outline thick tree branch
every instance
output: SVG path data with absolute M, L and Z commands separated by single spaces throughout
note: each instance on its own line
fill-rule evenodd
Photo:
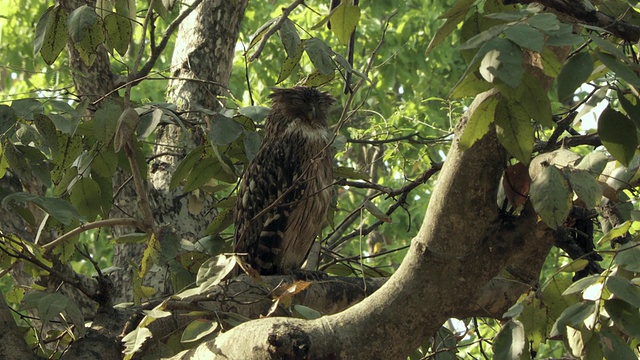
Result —
M 310 354 L 317 358 L 401 358 L 436 332 L 446 319 L 461 312 L 473 297 L 504 268 L 522 262 L 521 258 L 531 256 L 531 248 L 542 248 L 535 255 L 539 257 L 550 247 L 549 235 L 544 227 L 537 228 L 537 216 L 527 208 L 520 217 L 508 221 L 501 219 L 496 204 L 497 190 L 506 155 L 497 140 L 495 132 L 491 131 L 466 151 L 462 151 L 455 140 L 441 172 L 422 227 L 401 266 L 381 289 L 360 303 L 340 313 L 311 321 L 295 319 L 271 318 L 248 322 L 220 335 L 214 342 L 205 344 L 191 353 L 225 356 L 232 358 L 304 357 Z M 483 101 L 495 93 L 488 92 L 478 96 L 470 108 L 468 115 Z M 456 136 L 463 131 L 466 120 L 462 120 Z M 242 336 L 242 346 L 238 345 L 238 336 Z M 363 343 L 369 344 L 364 354 Z M 384 342 L 378 341 L 382 335 Z

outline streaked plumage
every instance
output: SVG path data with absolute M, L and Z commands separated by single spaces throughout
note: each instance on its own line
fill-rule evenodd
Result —
M 238 253 L 247 253 L 247 262 L 262 274 L 281 274 L 300 269 L 324 223 L 331 199 L 332 169 L 332 155 L 328 143 L 331 137 L 328 128 L 328 112 L 335 99 L 328 94 L 309 87 L 296 87 L 287 89 L 275 89 L 270 96 L 273 105 L 266 121 L 263 142 L 256 156 L 246 169 L 239 191 L 236 205 L 234 251 Z

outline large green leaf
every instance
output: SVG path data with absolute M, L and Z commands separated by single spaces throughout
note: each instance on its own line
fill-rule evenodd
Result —
M 598 308 L 594 301 L 584 301 L 572 305 L 566 308 L 554 324 L 550 335 L 553 337 L 561 335 L 566 335 L 566 327 L 569 326 L 576 328 L 582 324 L 584 320 L 593 315 L 597 312 Z
M 523 58 L 523 52 L 519 47 L 509 40 L 499 38 L 492 41 L 492 49 L 487 52 L 482 59 L 479 70 L 484 79 L 492 83 L 496 83 L 496 78 L 513 88 L 518 87 L 524 75 Z
M 495 84 L 502 95 L 510 100 L 510 106 L 521 107 L 528 115 L 531 118 L 542 125 L 550 128 L 554 126 L 552 118 L 551 104 L 546 91 L 539 80 L 531 74 L 525 73 L 523 80 L 515 90 L 506 84 Z
M 623 300 L 636 308 L 640 308 L 640 287 L 632 283 L 628 280 L 622 277 L 618 276 L 611 276 L 607 278 L 606 285 L 609 290 L 619 299 Z
M 598 120 L 598 132 L 602 143 L 613 157 L 625 166 L 628 166 L 635 153 L 638 144 L 638 140 L 636 128 L 633 122 L 625 115 L 615 110 L 609 105 L 605 109 L 601 114 Z
M 600 61 L 604 64 L 611 70 L 619 77 L 635 87 L 640 87 L 640 79 L 636 73 L 627 65 L 622 62 L 616 57 L 612 55 L 600 52 L 596 52 L 596 55 Z
M 93 8 L 87 5 L 82 5 L 70 14 L 68 24 L 70 36 L 74 42 L 74 46 L 83 62 L 87 65 L 91 65 L 97 56 L 97 47 L 105 41 L 105 37 L 103 21 L 97 14 Z
M 607 312 L 618 328 L 628 335 L 636 338 L 640 338 L 640 314 L 637 307 L 631 305 L 627 302 L 617 299 L 605 300 L 604 306 Z
M 36 26 L 34 44 L 34 54 L 40 53 L 44 61 L 49 65 L 53 64 L 66 45 L 68 37 L 67 18 L 68 15 L 61 5 L 59 4 L 49 8 L 41 17 Z
M 321 40 L 317 38 L 312 38 L 303 41 L 304 45 L 304 49 L 314 66 L 321 74 L 326 75 L 330 75 L 334 74 L 335 69 L 335 65 L 332 59 L 332 52 L 330 48 Z
M 563 224 L 571 209 L 573 194 L 567 181 L 560 171 L 554 166 L 548 166 L 532 180 L 530 191 L 530 198 L 536 212 L 550 228 L 555 229 Z
M 212 333 L 217 330 L 218 326 L 218 322 L 205 319 L 196 319 L 187 325 L 182 334 L 181 342 L 185 343 L 192 342 L 196 341 Z
M 506 38 L 512 41 L 521 47 L 537 52 L 542 52 L 544 44 L 544 36 L 541 31 L 527 24 L 521 23 L 507 28 L 503 32 Z
M 577 88 L 581 86 L 589 77 L 593 70 L 593 60 L 590 54 L 586 52 L 580 52 L 570 58 L 563 66 L 557 80 L 557 91 L 558 99 L 562 101 L 573 94 Z
M 218 146 L 226 145 L 234 141 L 243 133 L 243 126 L 233 119 L 225 116 L 219 113 L 213 115 L 210 129 L 208 133 L 209 138 L 212 144 Z
M 520 358 L 524 351 L 526 341 L 524 327 L 519 321 L 512 319 L 505 324 L 495 338 L 493 344 L 494 359 L 500 359 L 511 360 Z
M 615 263 L 629 271 L 640 272 L 640 245 L 636 242 L 633 242 L 622 245 L 619 249 L 614 259 Z
M 571 187 L 578 197 L 585 203 L 588 208 L 594 208 L 601 200 L 603 191 L 601 186 L 598 183 L 592 174 L 584 170 L 574 169 L 563 169 L 570 183 Z
M 524 164 L 529 164 L 533 150 L 534 136 L 534 131 L 533 126 L 527 113 L 519 106 L 505 99 L 501 99 L 497 105 L 494 116 L 494 120 L 496 125 L 496 133 L 500 142 L 511 155 Z
M 114 49 L 122 56 L 126 55 L 132 36 L 132 25 L 129 19 L 118 14 L 111 13 L 104 18 L 104 24 L 107 36 L 106 39 L 106 44 L 109 49 Z
M 601 348 L 604 355 L 607 360 L 637 360 L 638 358 L 627 342 L 606 328 L 602 328 L 599 333 L 600 343 Z
M 71 190 L 70 199 L 73 205 L 77 208 L 79 213 L 89 221 L 93 221 L 98 214 L 103 214 L 101 210 L 102 201 L 101 200 L 101 190 L 98 184 L 93 179 L 86 177 L 84 177 L 78 180 Z

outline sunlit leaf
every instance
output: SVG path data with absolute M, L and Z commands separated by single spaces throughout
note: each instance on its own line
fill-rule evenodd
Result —
M 219 325 L 217 321 L 213 321 L 205 319 L 196 319 L 187 325 L 184 330 L 182 334 L 181 341 L 185 343 L 196 341 L 216 331 Z
M 489 131 L 490 125 L 494 120 L 496 108 L 499 99 L 494 95 L 484 98 L 484 101 L 476 107 L 470 117 L 462 135 L 460 138 L 459 145 L 461 149 L 469 149 L 474 143 L 485 135 Z
M 351 4 L 349 1 L 342 1 L 334 10 L 330 18 L 331 24 L 331 30 L 343 45 L 347 44 L 351 35 L 355 29 L 361 16 L 360 8 L 356 5 Z
M 573 169 L 562 169 L 566 175 L 573 190 L 580 199 L 586 204 L 587 208 L 593 208 L 600 202 L 603 192 L 602 188 L 591 173 L 583 170 Z

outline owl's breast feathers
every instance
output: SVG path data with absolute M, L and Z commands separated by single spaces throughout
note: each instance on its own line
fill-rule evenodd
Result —
M 331 198 L 331 185 L 333 181 L 331 149 L 327 146 L 329 139 L 328 129 L 297 119 L 275 133 L 266 134 L 262 145 L 256 156 L 245 172 L 238 195 L 235 225 L 235 253 L 247 253 L 247 261 L 262 274 L 281 274 L 301 267 L 324 223 Z

